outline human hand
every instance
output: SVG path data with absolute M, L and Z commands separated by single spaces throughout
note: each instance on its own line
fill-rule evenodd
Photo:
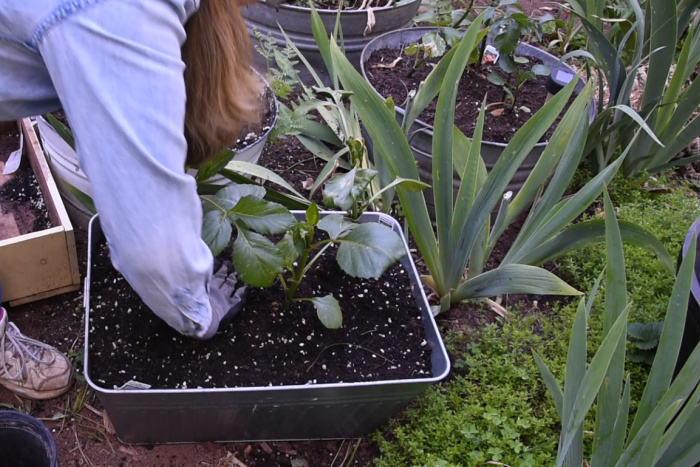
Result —
M 205 339 L 213 336 L 217 330 L 230 323 L 235 316 L 243 309 L 244 297 L 247 287 L 243 282 L 238 280 L 237 273 L 234 269 L 231 263 L 224 262 L 219 268 L 213 276 L 210 282 L 209 293 L 209 298 L 212 311 L 212 320 L 214 323 L 218 322 L 218 326 L 208 332 L 204 337 Z

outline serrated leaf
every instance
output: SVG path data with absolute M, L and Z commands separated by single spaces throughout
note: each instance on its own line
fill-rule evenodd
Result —
M 341 240 L 336 257 L 339 265 L 345 272 L 355 277 L 378 278 L 391 265 L 406 255 L 406 248 L 400 237 L 388 227 L 377 223 L 367 223 L 358 225 L 345 236 Z
M 647 350 L 657 347 L 663 328 L 663 323 L 659 322 L 655 322 L 653 323 L 631 323 L 628 327 L 628 336 L 633 339 L 633 342 L 636 347 L 640 349 Z
M 306 299 L 302 299 L 312 302 L 316 310 L 318 318 L 327 329 L 339 329 L 342 325 L 342 310 L 339 303 L 332 294 L 330 294 L 323 297 L 315 297 Z
M 238 229 L 238 235 L 233 247 L 233 262 L 241 280 L 254 287 L 270 287 L 273 283 L 278 274 L 282 273 L 284 261 L 282 254 L 276 246 L 268 239 L 260 234 L 243 229 Z

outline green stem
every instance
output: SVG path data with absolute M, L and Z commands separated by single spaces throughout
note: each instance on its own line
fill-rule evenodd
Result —
M 460 17 L 458 21 L 454 22 L 452 26 L 454 28 L 458 28 L 461 23 L 465 20 L 471 11 L 473 6 L 474 0 L 471 0 L 464 14 Z
M 298 261 L 298 265 L 293 272 L 293 277 L 289 281 L 290 285 L 285 292 L 285 296 L 284 309 L 288 309 L 290 307 L 297 289 L 303 277 L 306 264 L 308 260 L 309 253 L 309 249 L 306 249 L 302 254 Z

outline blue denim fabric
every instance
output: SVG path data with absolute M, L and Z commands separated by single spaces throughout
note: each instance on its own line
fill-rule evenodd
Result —
M 210 252 L 201 239 L 202 210 L 193 178 L 185 174 L 186 142 L 184 136 L 185 92 L 180 48 L 185 39 L 184 23 L 199 5 L 197 0 L 0 0 L 0 121 L 41 114 L 63 106 L 75 135 L 77 155 L 82 168 L 90 180 L 94 199 L 110 249 L 113 263 L 149 307 L 172 327 L 183 334 L 195 337 L 210 337 L 218 326 L 218 319 L 213 317 L 208 295 L 213 260 Z

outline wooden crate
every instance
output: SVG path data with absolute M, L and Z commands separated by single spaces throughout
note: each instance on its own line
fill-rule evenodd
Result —
M 23 157 L 28 157 L 34 173 L 38 181 L 52 223 L 55 227 L 0 241 L 0 283 L 2 287 L 2 301 L 13 305 L 17 305 L 76 290 L 80 287 L 80 280 L 73 228 L 60 196 L 58 189 L 47 164 L 32 123 L 28 118 L 20 121 L 25 140 L 25 153 Z

